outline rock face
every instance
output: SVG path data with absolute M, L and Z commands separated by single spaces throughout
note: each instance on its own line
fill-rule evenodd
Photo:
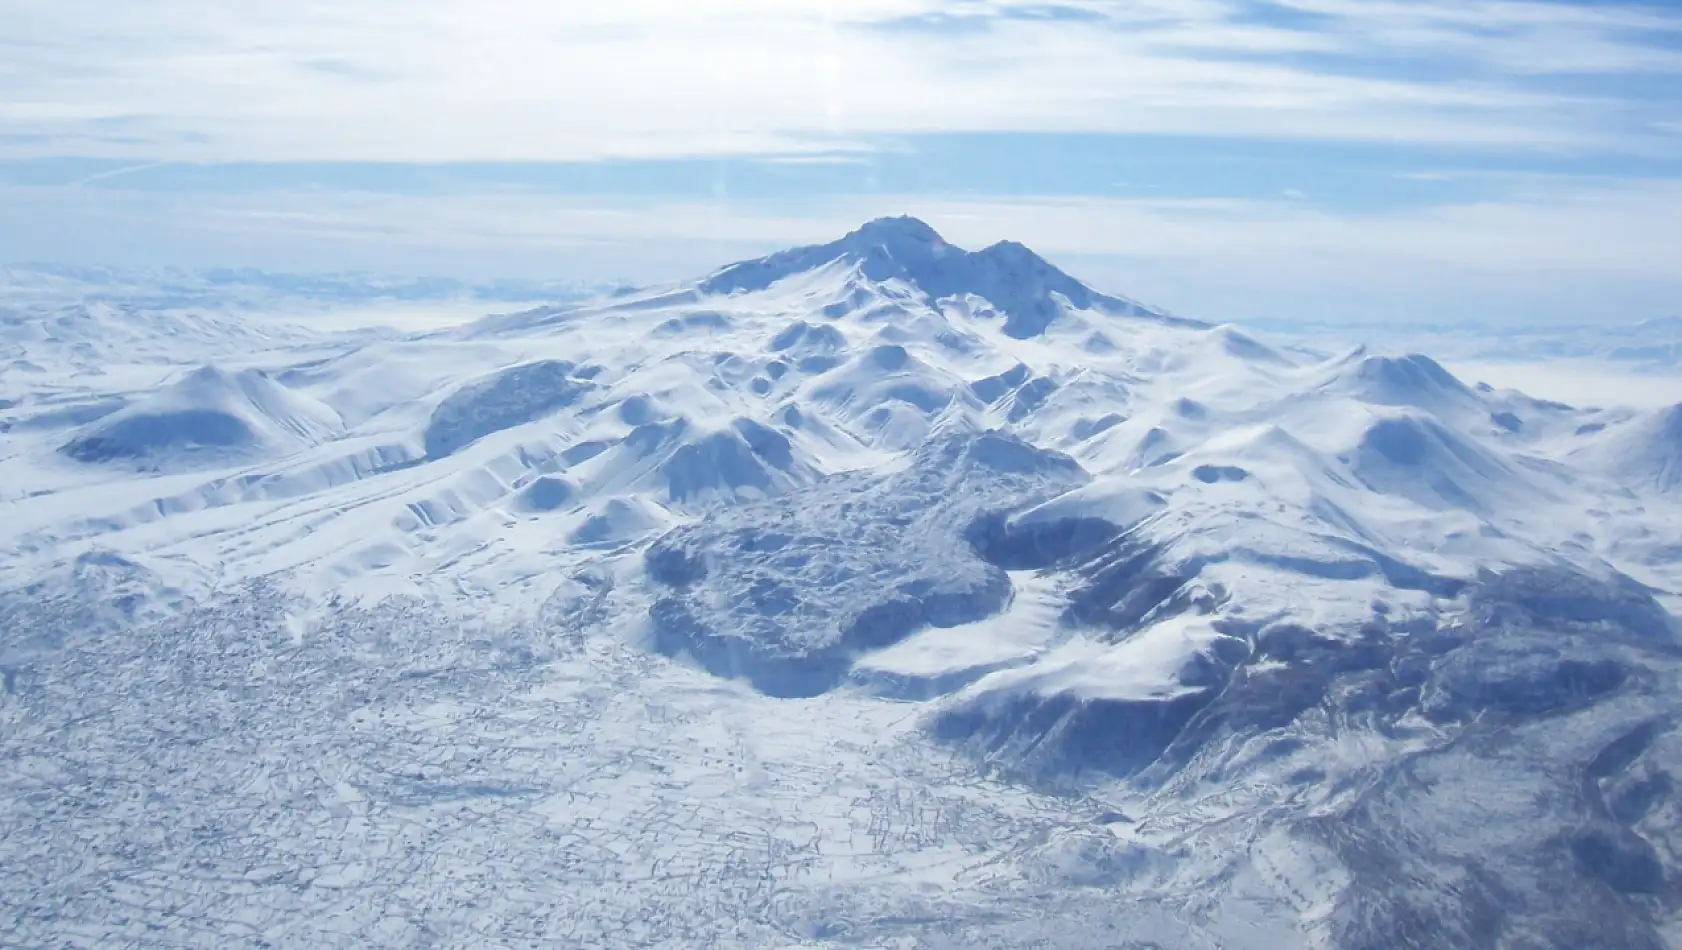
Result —
M 998 434 L 984 433 L 935 442 L 917 455 L 907 470 L 893 477 L 838 476 L 767 503 L 739 507 L 661 538 L 650 547 L 645 560 L 649 578 L 666 590 L 651 610 L 657 649 L 671 656 L 687 655 L 716 675 L 742 679 L 773 696 L 816 696 L 842 684 L 860 655 L 892 646 L 924 627 L 954 627 L 995 615 L 1009 603 L 1013 587 L 1004 571 L 978 557 L 965 537 L 967 527 L 991 511 L 1031 504 L 1082 482 L 1086 476 L 1071 459 Z
M 432 413 L 424 437 L 427 457 L 440 460 L 492 433 L 535 421 L 572 405 L 590 388 L 589 382 L 578 375 L 578 367 L 567 361 L 544 361 L 513 367 L 463 387 L 445 398 Z

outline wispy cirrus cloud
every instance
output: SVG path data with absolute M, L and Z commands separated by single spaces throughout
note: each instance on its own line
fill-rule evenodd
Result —
M 230 4 L 205 0 L 10 0 L 0 48 L 0 153 L 101 154 L 172 160 L 583 160 L 625 157 L 807 153 L 887 135 L 937 131 L 1107 132 L 1422 142 L 1490 148 L 1653 149 L 1674 147 L 1677 107 L 1618 80 L 1682 73 L 1682 14 L 1656 7 L 1505 0 L 1393 3 L 1386 0 L 1071 0 L 1061 3 L 910 0 L 625 0 L 612 4 L 539 4 L 509 0 L 301 0 L 286 4 Z

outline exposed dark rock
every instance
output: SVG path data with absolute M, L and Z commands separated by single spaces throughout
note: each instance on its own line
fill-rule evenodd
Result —
M 434 459 L 446 457 L 495 432 L 532 422 L 573 404 L 592 386 L 578 375 L 574 364 L 563 361 L 543 361 L 510 368 L 488 378 L 464 386 L 444 399 L 433 412 L 424 436 L 427 456 Z

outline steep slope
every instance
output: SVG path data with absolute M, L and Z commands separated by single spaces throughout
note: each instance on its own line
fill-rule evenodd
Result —
M 1670 494 L 1682 489 L 1682 406 L 1674 406 L 1635 418 L 1609 430 L 1600 429 L 1604 434 L 1584 454 L 1591 465 L 1622 483 Z

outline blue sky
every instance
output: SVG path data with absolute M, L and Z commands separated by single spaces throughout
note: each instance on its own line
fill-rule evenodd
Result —
M 286 4 L 180 0 L 6 0 L 0 50 L 0 260 L 374 270 L 421 274 L 668 280 L 789 243 L 823 240 L 878 213 L 918 213 L 960 244 L 1022 239 L 1099 287 L 1216 320 L 1294 315 L 1347 321 L 1636 319 L 1682 312 L 1682 4 L 1547 0 L 1160 0 L 1029 3 L 1006 0 L 634 0 L 589 5 L 507 0 L 295 0 Z

